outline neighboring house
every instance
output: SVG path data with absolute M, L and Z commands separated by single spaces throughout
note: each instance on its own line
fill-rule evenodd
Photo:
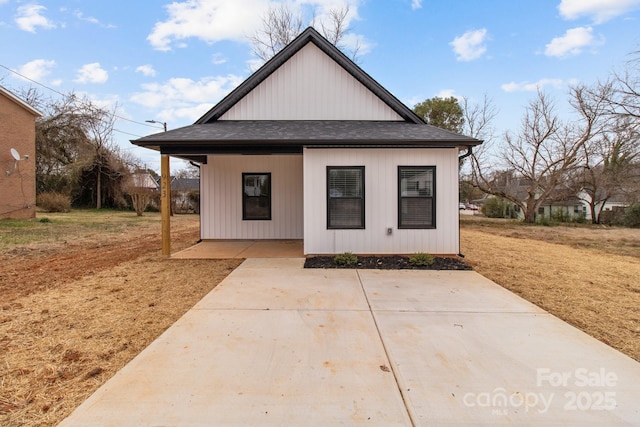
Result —
M 9 218 L 34 218 L 36 201 L 35 186 L 35 155 L 35 119 L 43 114 L 0 85 L 0 215 L 0 219 Z
M 200 211 L 199 197 L 200 185 L 200 180 L 196 178 L 181 178 L 173 177 L 171 180 L 171 189 L 172 211 L 179 214 L 182 213 L 199 213 Z
M 131 174 L 131 188 L 136 189 L 147 191 L 151 192 L 159 190 L 159 185 L 152 175 L 147 171 L 138 171 Z
M 349 251 L 360 254 L 391 254 L 412 253 L 459 254 L 458 157 L 461 150 L 469 150 L 482 141 L 427 125 L 414 113 L 314 30 L 310 27 L 202 117 L 193 125 L 134 140 L 134 144 L 200 163 L 201 191 L 201 239 L 304 239 L 304 254 L 335 254 Z

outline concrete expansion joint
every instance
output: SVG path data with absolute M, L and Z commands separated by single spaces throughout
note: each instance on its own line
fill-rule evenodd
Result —
M 372 319 L 386 358 L 386 363 L 385 367 L 389 367 L 394 379 L 397 388 L 399 392 L 407 415 L 413 427 L 417 424 L 413 418 L 412 412 L 409 407 L 405 393 L 398 379 L 398 373 L 394 365 L 391 361 L 389 352 L 381 331 L 370 301 L 360 274 L 360 270 L 356 269 L 355 271 L 362 291 L 364 295 Z

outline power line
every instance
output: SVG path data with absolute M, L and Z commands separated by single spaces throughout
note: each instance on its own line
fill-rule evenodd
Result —
M 131 133 L 114 128 L 112 128 L 113 131 L 128 135 L 140 138 L 144 137 L 143 136 L 132 133 Z
M 65 97 L 70 96 L 67 94 L 65 94 L 44 84 L 39 82 L 24 75 L 0 63 L 0 67 L 5 69 L 14 74 L 22 78 L 38 85 L 59 95 Z M 119 116 L 115 114 L 112 116 L 117 119 L 153 128 L 159 128 L 157 127 L 144 122 L 139 122 L 134 120 Z M 134 136 L 139 136 L 137 135 L 130 134 Z

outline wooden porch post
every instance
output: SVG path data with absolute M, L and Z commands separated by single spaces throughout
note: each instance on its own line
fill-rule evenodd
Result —
M 171 198 L 170 177 L 170 156 L 166 154 L 161 154 L 161 212 L 162 244 L 162 256 L 169 256 L 171 252 L 170 229 Z

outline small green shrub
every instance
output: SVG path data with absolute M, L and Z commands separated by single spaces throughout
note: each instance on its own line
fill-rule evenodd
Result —
M 635 203 L 628 207 L 624 211 L 623 222 L 623 226 L 635 228 L 640 227 L 640 203 Z
M 418 267 L 424 267 L 432 265 L 434 261 L 434 257 L 432 255 L 420 252 L 412 255 L 409 259 L 409 263 L 413 266 Z
M 49 218 L 45 217 L 42 218 L 38 220 L 40 221 L 37 222 L 44 223 L 51 223 L 51 220 Z
M 547 216 L 543 215 L 540 215 L 536 217 L 536 224 L 539 225 L 546 226 L 550 226 L 553 224 L 552 223 L 551 219 Z
M 350 252 L 344 252 L 346 253 L 339 254 L 334 257 L 334 263 L 339 266 L 351 267 L 356 265 L 358 261 L 358 257 L 352 253 Z
M 37 196 L 37 204 L 40 208 L 49 213 L 54 212 L 70 212 L 71 208 L 71 202 L 70 197 L 59 193 L 42 193 Z

